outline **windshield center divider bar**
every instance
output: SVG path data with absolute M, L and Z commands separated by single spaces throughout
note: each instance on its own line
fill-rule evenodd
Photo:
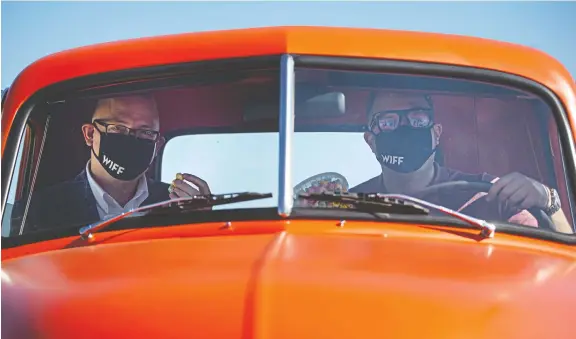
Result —
M 295 81 L 294 60 L 291 55 L 286 54 L 281 56 L 280 79 L 280 97 L 279 142 L 279 149 L 278 214 L 282 217 L 286 217 L 290 216 L 294 204 L 292 184 L 292 142 L 294 131 L 294 123 Z

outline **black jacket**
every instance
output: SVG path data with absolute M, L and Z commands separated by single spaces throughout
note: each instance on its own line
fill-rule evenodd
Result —
M 97 207 L 97 203 L 89 184 L 85 169 L 72 180 L 57 184 L 33 193 L 23 233 L 60 227 L 81 226 L 96 222 L 100 220 Z M 164 201 L 169 199 L 168 184 L 148 179 L 149 197 L 140 205 L 142 206 Z M 24 199 L 15 204 L 13 209 L 10 236 L 14 236 L 19 234 L 23 214 L 26 203 Z

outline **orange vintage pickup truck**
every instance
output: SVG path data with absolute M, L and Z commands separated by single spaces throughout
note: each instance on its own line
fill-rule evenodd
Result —
M 326 27 L 272 27 L 151 37 L 76 48 L 42 58 L 24 69 L 2 96 L 2 338 L 494 338 L 574 338 L 576 306 L 576 147 L 576 84 L 567 70 L 552 57 L 530 48 L 484 39 L 430 33 Z

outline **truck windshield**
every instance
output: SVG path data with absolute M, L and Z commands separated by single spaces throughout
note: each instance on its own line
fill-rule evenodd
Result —
M 291 167 L 286 173 L 292 177 L 295 208 L 303 209 L 332 209 L 336 214 L 342 205 L 328 202 L 298 199 L 298 194 L 332 192 L 400 194 L 424 200 L 480 219 L 548 229 L 553 232 L 572 233 L 574 226 L 556 122 L 551 108 L 539 96 L 512 88 L 462 79 L 326 69 L 295 68 L 294 133 L 291 146 Z M 280 169 L 279 158 L 279 123 L 281 80 L 279 68 L 186 78 L 176 85 L 150 85 L 138 91 L 123 89 L 112 93 L 85 95 L 71 93 L 67 99 L 49 106 L 39 106 L 30 115 L 27 132 L 22 140 L 17 172 L 11 186 L 10 211 L 4 214 L 3 236 L 12 236 L 62 228 L 80 227 L 126 213 L 136 208 L 168 200 L 198 195 L 244 192 L 271 192 L 273 197 L 216 206 L 202 213 L 218 213 L 222 210 L 277 207 Z

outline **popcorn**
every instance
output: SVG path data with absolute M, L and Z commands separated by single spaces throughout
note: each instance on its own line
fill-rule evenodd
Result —
M 324 192 L 346 192 L 348 189 L 348 184 L 345 178 L 341 174 L 328 172 L 329 173 L 323 173 L 309 178 L 294 187 L 294 192 L 297 206 L 303 207 L 342 208 L 347 208 L 351 207 L 350 205 L 338 202 L 317 201 L 298 199 L 297 195 L 302 193 L 315 194 L 320 194 Z
M 172 193 L 175 187 L 174 181 L 176 180 L 180 180 L 183 181 L 184 179 L 182 174 L 181 173 L 177 173 L 176 175 L 176 179 L 172 181 L 172 182 L 168 189 L 169 193 Z

